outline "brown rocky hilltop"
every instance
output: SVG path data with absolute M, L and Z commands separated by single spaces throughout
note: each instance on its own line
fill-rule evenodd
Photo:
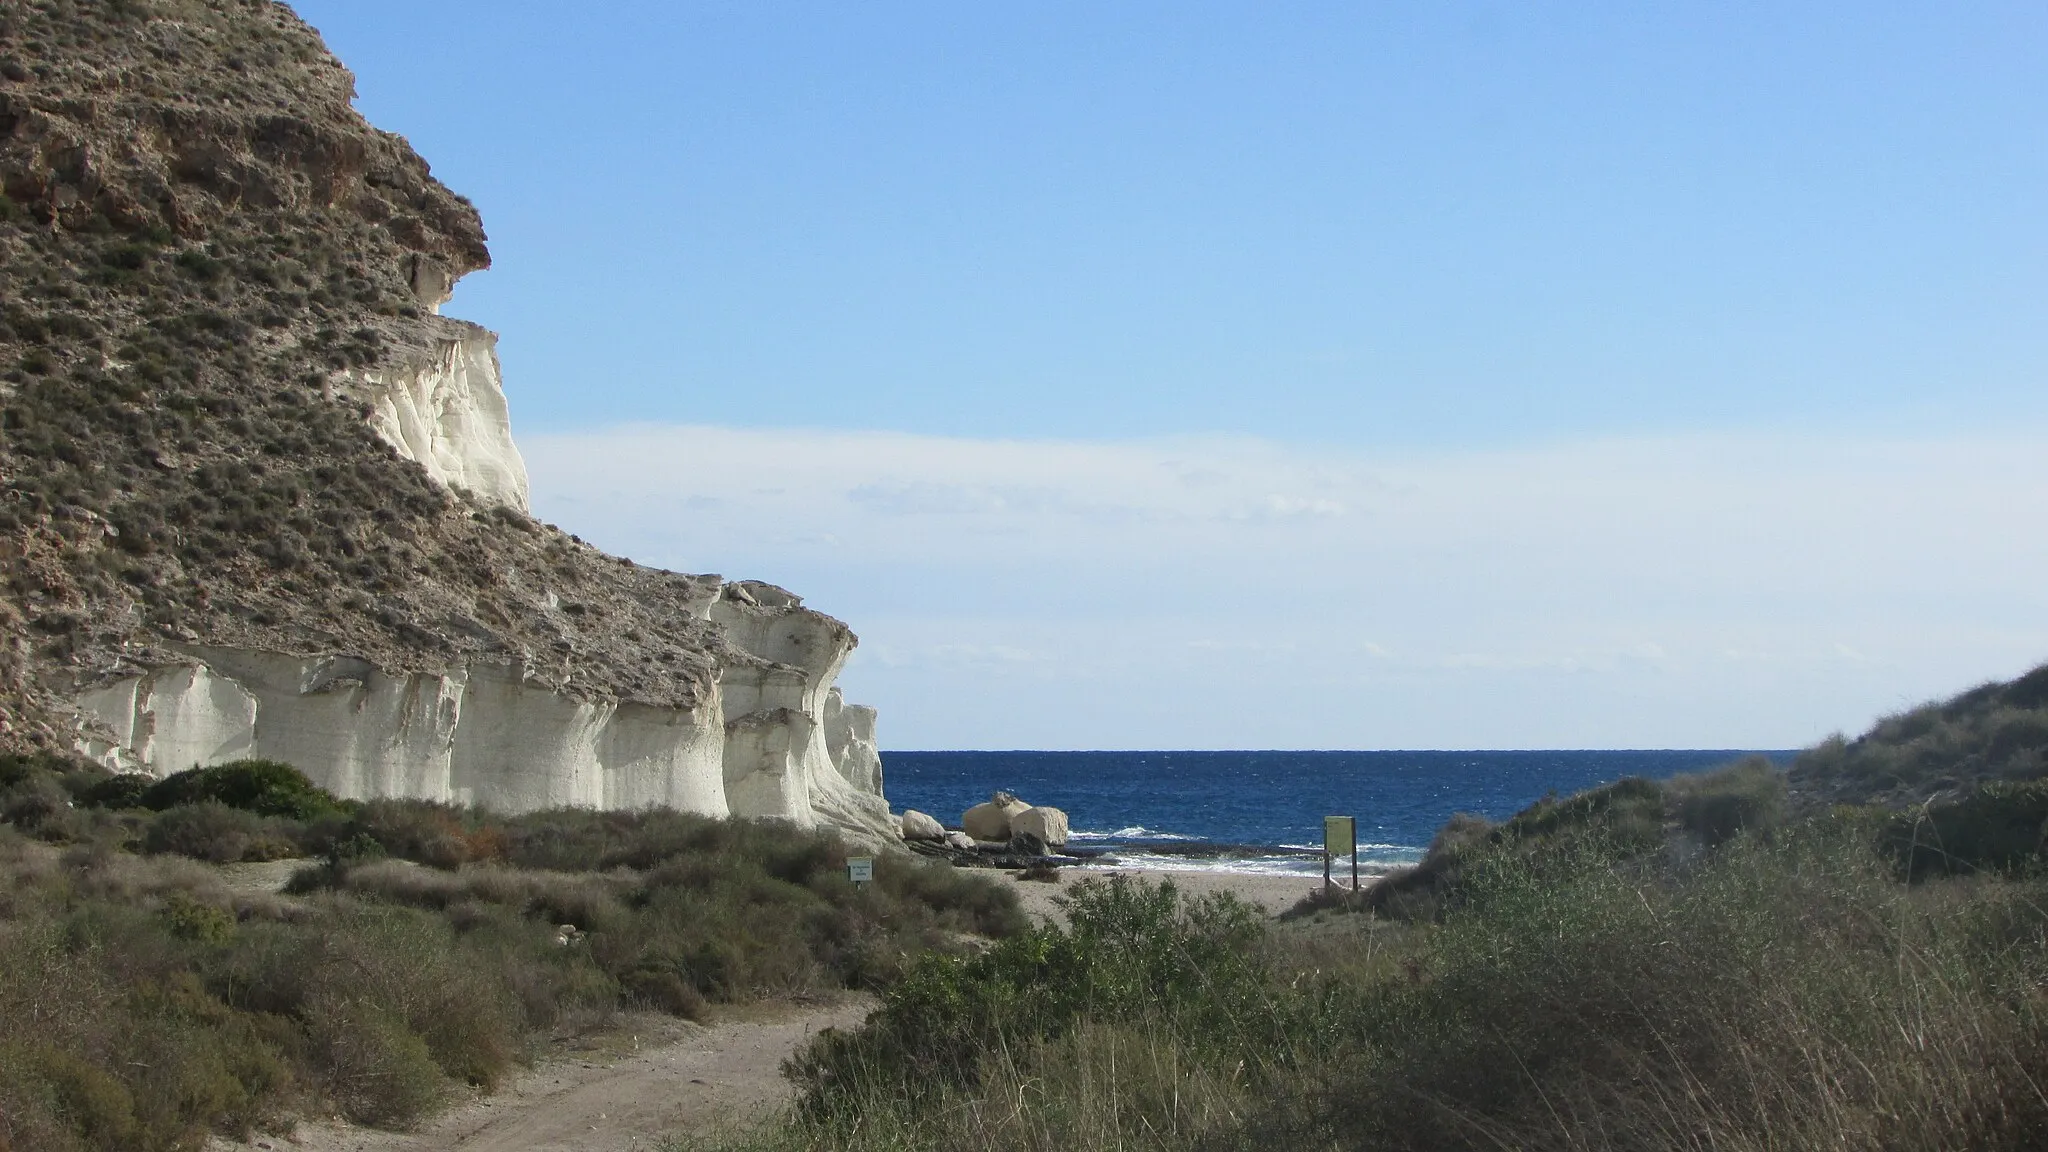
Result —
M 159 772 L 256 754 L 290 761 L 344 795 L 418 795 L 518 809 L 565 803 L 628 807 L 651 803 L 879 830 L 886 824 L 869 710 L 843 706 L 831 682 L 855 640 L 849 629 L 772 586 L 654 570 L 603 553 L 527 515 L 525 471 L 511 438 L 490 332 L 437 314 L 456 279 L 491 262 L 479 216 L 400 137 L 374 129 L 352 109 L 353 77 L 286 6 L 266 0 L 0 0 L 0 550 L 7 578 L 0 590 L 0 742 Z

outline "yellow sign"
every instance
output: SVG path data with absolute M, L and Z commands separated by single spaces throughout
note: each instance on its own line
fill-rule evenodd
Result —
M 1326 816 L 1324 820 L 1325 852 L 1330 857 L 1354 855 L 1356 847 L 1356 837 L 1355 818 L 1350 816 Z

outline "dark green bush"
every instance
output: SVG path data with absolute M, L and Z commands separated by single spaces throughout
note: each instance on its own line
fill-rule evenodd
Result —
M 176 806 L 212 802 L 259 815 L 307 821 L 344 813 L 345 807 L 331 794 L 313 785 L 303 773 L 290 765 L 276 761 L 249 759 L 211 767 L 195 768 L 166 777 L 147 788 L 140 797 L 144 806 L 161 812 Z
M 0 819 L 31 833 L 42 831 L 44 826 L 62 818 L 72 806 L 72 797 L 54 777 L 44 775 L 24 779 L 0 792 Z
M 2048 780 L 1987 784 L 1954 799 L 1933 802 L 1892 816 L 1881 833 L 1881 845 L 1908 878 L 1915 880 L 1983 871 L 2010 872 L 2038 866 L 2048 845 Z
M 150 789 L 156 782 L 155 778 L 139 773 L 122 773 L 108 776 L 83 788 L 78 794 L 78 802 L 92 807 L 112 809 L 148 808 L 145 798 Z
M 1083 881 L 1072 892 L 1068 927 L 1044 926 L 1013 936 L 976 958 L 926 957 L 886 991 L 883 1006 L 858 1033 L 828 1035 L 791 1063 L 790 1074 L 805 1092 L 805 1108 L 820 1119 L 865 1100 L 881 1086 L 878 1077 L 916 1084 L 970 1086 L 980 1078 L 983 1060 L 1008 1047 L 1065 1035 L 1084 1022 L 1149 1021 L 1211 1047 L 1225 1047 L 1258 1021 L 1264 1002 L 1260 920 L 1250 908 L 1226 896 L 1185 900 L 1171 883 L 1152 885 L 1119 878 Z

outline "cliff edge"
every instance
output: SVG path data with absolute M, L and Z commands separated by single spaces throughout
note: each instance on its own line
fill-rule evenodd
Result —
M 286 760 L 343 796 L 419 796 L 518 811 L 559 804 L 671 807 L 833 825 L 864 838 L 891 839 L 870 710 L 844 705 L 832 683 L 856 639 L 846 626 L 771 585 L 647 569 L 531 519 L 491 332 L 438 314 L 458 278 L 491 262 L 480 219 L 400 137 L 371 128 L 351 107 L 354 79 L 288 7 L 265 0 L 50 0 L 0 7 L 0 470 L 0 627 L 0 747 L 83 753 L 110 765 L 157 773 L 253 755 Z

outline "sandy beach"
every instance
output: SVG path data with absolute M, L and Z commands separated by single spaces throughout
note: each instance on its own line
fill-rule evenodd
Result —
M 1018 893 L 1028 913 L 1058 923 L 1064 921 L 1064 909 L 1057 900 L 1083 879 L 1123 875 L 1155 882 L 1169 880 L 1185 893 L 1200 895 L 1223 890 L 1264 909 L 1268 915 L 1278 915 L 1320 886 L 1320 878 L 1258 874 L 1128 868 L 1062 868 L 1054 881 L 1021 880 L 1018 872 L 1009 872 L 1004 881 Z

